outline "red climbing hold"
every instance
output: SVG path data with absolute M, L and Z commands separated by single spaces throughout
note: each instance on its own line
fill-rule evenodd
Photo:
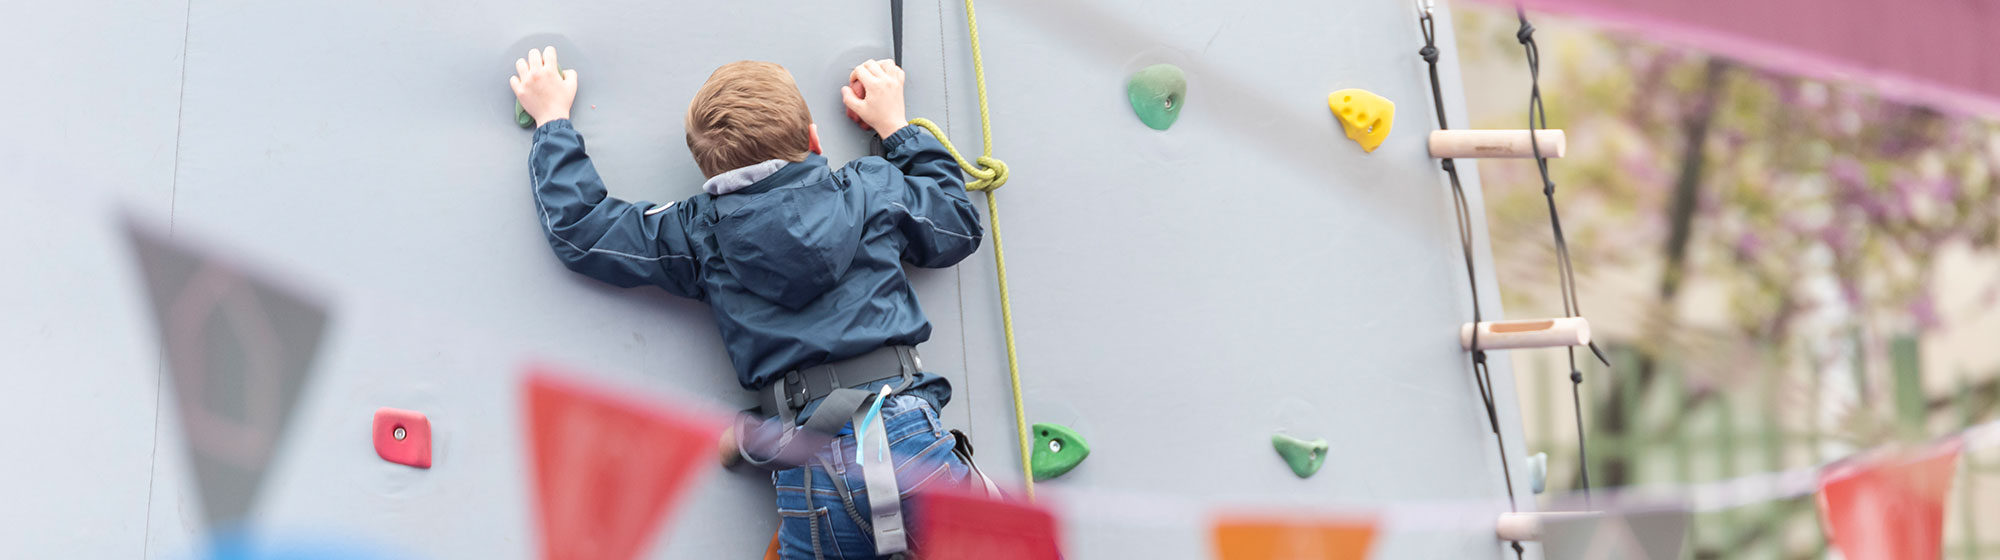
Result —
M 654 529 L 668 520 L 674 502 L 712 464 L 713 447 L 725 423 L 684 409 L 643 402 L 623 394 L 590 388 L 561 378 L 545 368 L 532 368 L 525 383 L 530 455 L 535 483 L 536 514 L 540 521 L 543 559 L 628 560 L 638 557 Z
M 1822 470 L 1820 495 L 1821 517 L 1831 541 L 1846 558 L 1913 559 L 1940 558 L 1946 496 L 1951 488 L 1961 445 L 1954 440 L 1917 456 L 1857 460 L 1833 465 Z
M 382 459 L 391 462 L 426 469 L 431 468 L 431 432 L 429 420 L 420 412 L 384 407 L 375 411 L 372 430 L 375 450 Z
M 850 88 L 858 99 L 865 99 L 865 87 L 856 79 L 851 79 L 847 87 Z M 865 130 L 872 129 L 851 109 L 846 109 L 846 116 L 852 121 L 861 126 Z
M 1033 505 L 1000 501 L 951 491 L 925 492 L 916 503 L 922 512 L 916 534 L 925 557 L 961 560 L 1057 560 L 1061 558 L 1056 518 L 1050 513 Z

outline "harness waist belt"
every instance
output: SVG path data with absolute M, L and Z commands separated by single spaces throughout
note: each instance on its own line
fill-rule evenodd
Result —
M 915 348 L 910 346 L 886 346 L 863 355 L 832 363 L 788 372 L 765 389 L 758 391 L 761 411 L 766 417 L 779 417 L 795 421 L 803 409 L 839 389 L 875 384 L 900 378 L 903 382 L 895 388 L 896 392 L 907 389 L 921 370 L 921 362 Z M 852 411 L 840 411 L 838 415 L 845 416 Z

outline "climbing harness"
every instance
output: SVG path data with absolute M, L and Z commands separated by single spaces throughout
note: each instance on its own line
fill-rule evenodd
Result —
M 1503 433 L 1498 423 L 1496 406 L 1486 352 L 1478 345 L 1478 329 L 1474 329 L 1470 346 L 1471 362 L 1476 384 L 1495 440 L 1509 500 L 1510 511 L 1519 512 L 1512 483 L 1510 462 L 1507 457 Z M 1474 325 L 1481 322 L 1483 317 L 1480 303 L 1474 256 L 1470 210 L 1453 158 L 1442 158 L 1440 165 L 1448 177 L 1454 200 L 1455 217 L 1460 235 L 1462 254 L 1470 290 Z M 1425 0 L 1420 5 L 1420 25 L 1426 44 L 1418 52 L 1427 65 L 1439 131 L 1448 129 L 1447 117 L 1438 70 L 1439 50 L 1436 45 L 1436 31 L 1432 4 Z M 1518 559 L 1524 557 L 1524 548 L 1519 541 L 1509 541 Z
M 1535 131 L 1547 127 L 1546 112 L 1539 87 L 1539 49 L 1533 37 L 1534 27 L 1526 20 L 1524 8 L 1517 6 L 1517 15 L 1520 25 L 1516 38 L 1524 47 L 1528 67 L 1531 75 L 1531 94 L 1529 104 L 1529 143 L 1533 150 L 1542 182 L 1554 238 L 1561 292 L 1566 317 L 1579 317 L 1582 313 L 1577 299 L 1572 261 L 1560 222 L 1554 197 L 1555 187 L 1550 175 L 1548 161 L 1534 137 Z M 1579 450 L 1579 468 L 1582 490 L 1587 507 L 1591 501 L 1587 454 L 1580 396 L 1582 374 L 1578 365 L 1574 346 L 1567 348 Z M 1611 364 L 1601 350 L 1592 342 L 1587 346 L 1606 367 Z
M 911 119 L 910 124 L 927 130 L 950 152 L 964 173 L 974 178 L 967 186 L 968 191 L 985 191 L 988 211 L 988 222 L 992 237 L 1005 344 L 1016 423 L 1025 493 L 1029 500 L 1034 500 L 1034 479 L 1032 465 L 1032 442 L 1023 404 L 1018 361 L 996 196 L 992 191 L 1006 184 L 1008 176 L 1006 163 L 993 157 L 993 140 L 976 16 L 972 0 L 965 0 L 966 18 L 979 106 L 982 143 L 982 155 L 970 162 L 952 145 L 944 131 L 933 122 L 923 118 Z
M 868 492 L 870 520 L 862 525 L 873 534 L 877 555 L 887 555 L 907 550 L 900 495 L 884 423 L 878 416 L 884 400 L 909 388 L 922 370 L 921 359 L 913 346 L 888 346 L 848 360 L 791 371 L 760 393 L 760 407 L 766 418 L 776 418 L 784 430 L 769 457 L 760 458 L 745 449 L 742 436 L 736 439 L 738 453 L 746 463 L 765 468 L 791 468 L 805 465 L 803 458 L 825 444 L 820 437 L 800 437 L 807 434 L 832 437 L 851 421 L 856 444 L 856 463 L 861 467 Z M 840 475 L 831 474 L 850 515 L 861 520 Z M 836 473 L 823 456 L 818 459 L 827 472 Z M 812 469 L 806 468 L 807 488 L 811 488 Z M 898 374 L 880 378 L 882 372 L 894 370 Z M 808 510 L 813 496 L 808 491 Z

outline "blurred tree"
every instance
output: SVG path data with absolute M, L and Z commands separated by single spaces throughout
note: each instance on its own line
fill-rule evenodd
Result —
M 1897 421 L 1895 392 L 1923 407 L 1940 408 L 1951 396 L 1927 396 L 1898 370 L 1914 376 L 1912 339 L 1944 326 L 1934 293 L 1939 251 L 1954 247 L 1992 256 L 2000 242 L 2000 198 L 1994 195 L 2000 166 L 2000 127 L 1991 119 L 1899 103 L 1850 87 L 1808 80 L 1683 49 L 1633 40 L 1531 13 L 1543 51 L 1542 89 L 1552 127 L 1569 131 L 1569 157 L 1550 164 L 1585 306 L 1594 326 L 1601 342 L 1631 357 L 1609 374 L 1586 367 L 1586 376 L 1640 395 L 1679 390 L 1685 395 L 1646 418 L 1638 400 L 1617 398 L 1619 391 L 1593 389 L 1586 413 L 1592 440 L 1663 441 L 1687 429 L 1693 411 L 1758 382 L 1777 380 L 1782 400 L 1737 404 L 1801 433 L 1826 428 L 1852 448 L 1923 436 L 1921 422 Z M 1479 163 L 1495 263 L 1510 317 L 1561 314 L 1546 205 L 1533 161 L 1484 160 Z M 1511 8 L 1463 3 L 1455 22 L 1475 126 L 1521 129 L 1527 121 L 1527 72 Z M 1669 480 L 1643 480 L 1639 447 L 1628 445 L 1600 454 L 1592 484 L 1618 486 Z M 1989 278 L 1978 307 L 1992 308 L 2000 282 Z

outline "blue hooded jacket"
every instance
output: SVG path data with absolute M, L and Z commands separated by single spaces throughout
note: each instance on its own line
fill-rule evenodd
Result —
M 775 169 L 761 179 L 726 194 L 700 194 L 675 203 L 628 202 L 610 197 L 588 157 L 582 138 L 567 119 L 549 122 L 536 129 L 529 161 L 541 225 L 554 252 L 570 270 L 622 287 L 656 285 L 676 295 L 708 302 L 742 387 L 760 390 L 787 371 L 849 359 L 888 345 L 914 345 L 928 340 L 932 329 L 903 270 L 902 263 L 931 268 L 951 267 L 978 249 L 983 233 L 954 159 L 934 137 L 911 125 L 884 139 L 885 157 L 864 157 L 833 171 L 817 153 Z M 951 391 L 942 378 L 926 373 L 912 391 L 942 405 Z

